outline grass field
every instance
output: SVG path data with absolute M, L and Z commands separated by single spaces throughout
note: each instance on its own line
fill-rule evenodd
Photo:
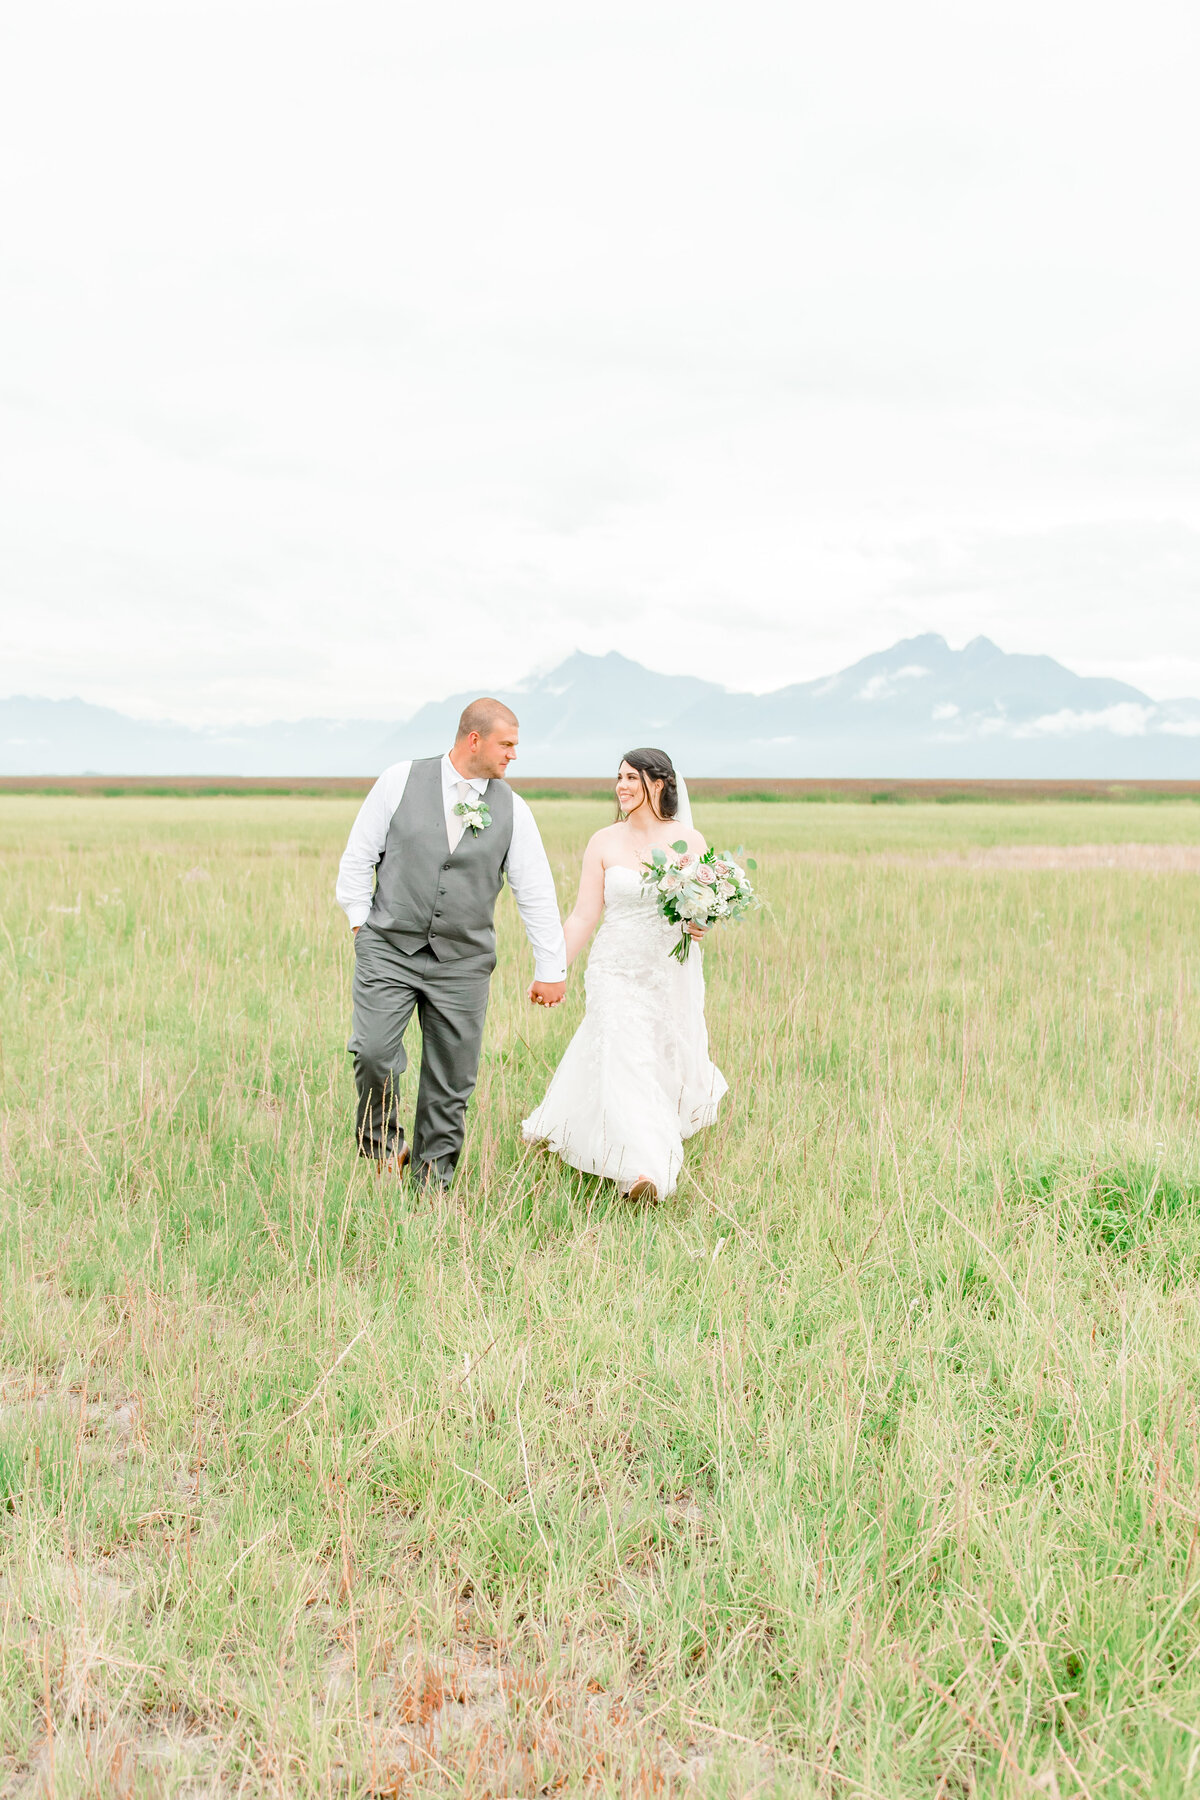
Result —
M 552 1015 L 524 1004 L 530 962 L 507 894 L 484 1063 L 457 1187 L 437 1203 L 373 1181 L 351 1154 L 347 931 L 331 887 L 354 804 L 343 800 L 0 798 L 3 1269 L 0 1403 L 0 1795 L 432 1795 L 1175 1796 L 1200 1784 L 1200 807 L 715 805 L 697 823 L 756 854 L 767 910 L 707 952 L 710 1037 L 732 1090 L 717 1127 L 693 1145 L 677 1197 L 647 1209 L 521 1149 L 518 1129 L 579 1017 L 580 989 Z M 548 801 L 537 807 L 565 904 L 599 804 Z

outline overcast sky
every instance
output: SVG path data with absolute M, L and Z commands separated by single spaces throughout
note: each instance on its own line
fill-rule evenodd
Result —
M 40 1 L 7 11 L 0 41 L 0 692 L 70 696 L 197 722 L 320 714 L 391 716 L 447 691 L 500 685 L 581 647 L 759 690 L 823 673 L 922 629 L 1056 655 L 1081 671 L 1119 675 L 1159 696 L 1200 691 L 1200 289 L 1195 190 L 1200 157 L 1200 9 L 1152 0 L 857 0 L 672 4 L 661 0 L 423 0 Z

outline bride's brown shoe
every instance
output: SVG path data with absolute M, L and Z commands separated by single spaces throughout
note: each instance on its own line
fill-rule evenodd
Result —
M 648 1177 L 640 1176 L 627 1188 L 622 1190 L 624 1197 L 633 1200 L 646 1200 L 657 1202 L 659 1195 L 656 1186 Z

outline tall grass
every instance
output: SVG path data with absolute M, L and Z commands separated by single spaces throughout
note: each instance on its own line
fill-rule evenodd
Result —
M 330 890 L 353 805 L 334 800 L 75 800 L 0 798 L 0 983 L 3 1341 L 0 1370 L 0 1793 L 233 1794 L 1178 1795 L 1200 1782 L 1200 1044 L 1195 876 L 1106 869 L 995 872 L 946 862 L 947 852 L 1005 842 L 1200 842 L 1196 808 L 715 806 L 697 822 L 756 853 L 767 910 L 706 952 L 710 1034 L 732 1093 L 669 1203 L 646 1209 L 521 1147 L 518 1130 L 580 1015 L 580 984 L 558 1013 L 527 1008 L 528 955 L 507 895 L 483 1067 L 458 1184 L 436 1203 L 374 1180 L 350 1153 L 349 937 Z M 565 903 L 600 804 L 548 801 L 538 807 Z

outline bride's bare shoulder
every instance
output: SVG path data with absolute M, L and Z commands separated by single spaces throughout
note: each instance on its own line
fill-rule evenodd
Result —
M 588 852 L 599 852 L 602 856 L 620 842 L 620 835 L 623 828 L 619 821 L 602 828 L 595 832 L 589 840 L 587 847 Z
M 694 829 L 684 831 L 683 836 L 691 853 L 702 853 L 708 848 L 707 843 L 702 833 Z

